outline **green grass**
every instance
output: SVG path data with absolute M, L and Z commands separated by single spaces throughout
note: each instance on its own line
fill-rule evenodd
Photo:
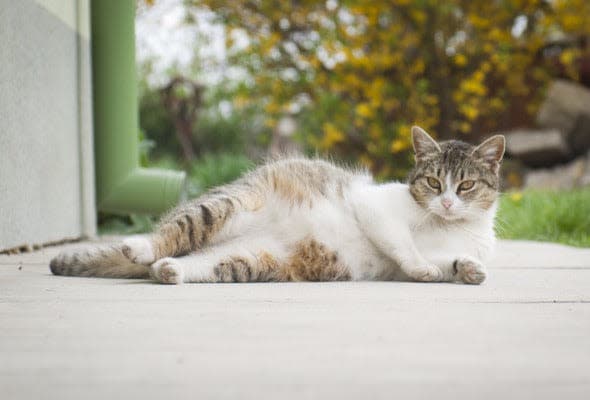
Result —
M 497 227 L 498 237 L 506 239 L 521 239 L 556 242 L 579 247 L 590 247 L 590 188 L 557 192 L 531 191 L 508 193 L 502 197 L 498 213 Z

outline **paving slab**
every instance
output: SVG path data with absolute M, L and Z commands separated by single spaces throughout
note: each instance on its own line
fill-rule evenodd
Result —
M 47 261 L 64 246 L 16 256 L 0 256 L 0 392 L 5 399 L 95 399 L 114 398 L 243 399 L 355 399 L 429 398 L 528 399 L 587 399 L 590 395 L 590 250 L 542 243 L 501 241 L 487 281 L 481 286 L 387 282 L 207 284 L 169 286 L 134 280 L 58 277 L 50 275 Z

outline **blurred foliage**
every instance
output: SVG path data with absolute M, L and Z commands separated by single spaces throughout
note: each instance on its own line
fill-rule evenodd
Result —
M 155 142 L 153 140 L 147 139 L 143 131 L 139 130 L 139 163 L 141 167 L 148 167 L 149 163 L 149 155 L 155 146 Z
M 497 218 L 497 228 L 499 237 L 507 239 L 524 239 L 557 242 L 570 245 L 584 247 L 590 247 L 590 188 L 558 192 L 530 191 L 510 193 L 502 197 Z
M 261 136 L 267 131 L 260 116 L 261 112 L 256 110 L 256 105 L 235 110 L 226 99 L 232 97 L 233 92 L 221 86 L 208 88 L 205 94 L 204 104 L 199 111 L 199 117 L 196 122 L 192 136 L 193 146 L 197 155 L 220 152 L 243 153 L 249 152 L 258 144 L 262 143 Z M 152 157 L 156 159 L 166 156 L 172 156 L 180 158 L 182 150 L 176 135 L 174 123 L 163 105 L 161 91 L 142 82 L 139 101 L 140 125 L 146 138 L 154 143 Z M 231 109 L 224 112 L 224 106 Z
M 403 177 L 410 162 L 410 126 L 417 123 L 442 139 L 478 131 L 493 131 L 512 107 L 523 105 L 524 112 L 534 113 L 543 94 L 543 89 L 554 72 L 549 64 L 542 62 L 541 51 L 549 38 L 571 34 L 577 35 L 590 33 L 590 2 L 586 0 L 471 0 L 309 1 L 196 0 L 188 3 L 211 8 L 226 26 L 228 53 L 231 63 L 245 67 L 253 79 L 233 100 L 237 109 L 256 103 L 264 106 L 266 127 L 274 128 L 281 116 L 301 107 L 299 134 L 312 147 L 358 160 L 369 167 L 381 178 Z M 571 78 L 576 79 L 576 68 L 571 68 L 578 56 L 579 49 L 567 49 L 559 57 Z M 243 36 L 249 38 L 246 46 L 241 45 Z

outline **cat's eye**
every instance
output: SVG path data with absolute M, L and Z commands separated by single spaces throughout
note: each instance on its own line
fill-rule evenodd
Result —
M 431 177 L 427 177 L 427 182 L 429 186 L 435 189 L 440 189 L 441 187 L 440 182 L 435 178 Z
M 459 186 L 458 187 L 457 192 L 465 191 L 469 190 L 474 187 L 475 181 L 471 180 L 468 180 L 461 182 Z

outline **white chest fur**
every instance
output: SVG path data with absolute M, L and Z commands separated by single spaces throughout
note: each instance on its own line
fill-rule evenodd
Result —
M 443 265 L 450 266 L 457 257 L 469 256 L 485 262 L 492 253 L 495 241 L 493 226 L 495 206 L 467 220 L 446 221 L 426 211 L 416 203 L 410 194 L 407 185 L 399 183 L 392 183 L 384 185 L 375 185 L 359 184 L 351 188 L 350 196 L 360 228 L 373 245 L 390 260 L 391 268 L 395 269 L 404 263 L 409 265 L 430 263 L 438 266 Z
M 474 257 L 484 262 L 487 261 L 492 253 L 495 242 L 495 238 L 492 224 L 484 223 L 487 221 L 477 221 L 477 223 L 462 222 L 450 225 L 428 224 L 413 231 L 413 237 L 418 251 L 428 260 L 436 264 L 439 260 L 454 256 L 467 255 Z

